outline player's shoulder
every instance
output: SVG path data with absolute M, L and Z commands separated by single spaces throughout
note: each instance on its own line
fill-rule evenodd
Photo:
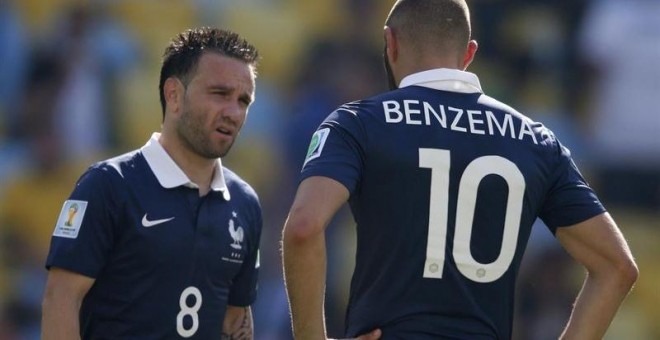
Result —
M 136 167 L 132 164 L 137 156 L 135 151 L 133 152 L 97 162 L 89 166 L 79 177 L 75 186 L 75 191 L 80 194 L 96 196 L 109 196 L 121 195 L 122 189 L 132 185 L 125 180 L 127 169 L 132 169 Z
M 371 115 L 378 114 L 380 109 L 382 111 L 382 103 L 393 98 L 396 98 L 401 96 L 402 89 L 398 89 L 391 91 L 381 92 L 365 98 L 349 102 L 344 103 L 336 108 L 334 112 L 350 117 L 359 119 L 363 119 Z
M 124 179 L 128 173 L 139 171 L 141 167 L 137 166 L 140 160 L 144 160 L 144 158 L 139 150 L 134 150 L 129 152 L 106 159 L 93 164 L 88 168 L 87 172 L 95 175 L 96 176 L 105 176 L 112 181 L 120 181 Z
M 528 121 L 532 121 L 530 118 L 511 106 L 495 98 L 485 94 L 481 94 L 477 99 L 477 103 L 487 108 L 488 108 L 510 114 L 514 116 Z
M 261 228 L 262 218 L 261 206 L 258 195 L 251 185 L 233 171 L 224 166 L 222 168 L 225 183 L 230 195 L 230 199 L 233 205 L 239 209 L 247 213 L 257 230 Z
M 231 194 L 232 198 L 237 195 L 248 200 L 258 204 L 259 199 L 258 195 L 252 186 L 246 181 L 233 171 L 225 166 L 223 166 L 222 169 L 225 182 Z
M 365 125 L 369 125 L 369 123 L 374 117 L 378 115 L 378 97 L 376 96 L 344 103 L 340 105 L 326 118 L 325 123 L 330 126 L 339 125 L 346 127 L 361 127 Z
M 499 100 L 485 94 L 482 94 L 478 97 L 477 102 L 481 107 L 482 110 L 488 114 L 504 117 L 499 121 L 506 125 L 507 116 L 511 117 L 513 120 L 521 122 L 521 129 L 522 125 L 535 135 L 535 140 L 539 141 L 535 144 L 542 148 L 546 148 L 552 152 L 557 151 L 558 143 L 556 136 L 553 131 L 541 122 L 533 119 L 509 105 Z
M 376 113 L 382 110 L 383 102 L 390 100 L 408 96 L 406 93 L 408 88 L 401 89 L 398 89 L 377 93 L 371 96 L 358 100 L 346 103 L 339 107 L 339 109 L 343 109 L 347 111 L 352 111 L 356 115 L 365 114 L 369 113 L 370 114 Z

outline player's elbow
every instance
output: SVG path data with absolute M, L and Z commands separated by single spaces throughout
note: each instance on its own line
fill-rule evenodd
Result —
M 639 269 L 632 256 L 627 256 L 617 267 L 617 271 L 620 281 L 624 288 L 630 290 L 637 280 L 639 276 Z
M 610 262 L 606 270 L 601 270 L 599 274 L 592 273 L 608 279 L 615 285 L 616 289 L 623 291 L 629 291 L 636 282 L 639 275 L 639 270 L 634 260 L 630 254 L 626 254 L 613 261 Z
M 290 214 L 285 224 L 283 231 L 282 240 L 284 245 L 292 245 L 303 244 L 312 240 L 319 236 L 323 233 L 323 228 L 318 221 L 317 221 L 311 216 L 303 214 Z

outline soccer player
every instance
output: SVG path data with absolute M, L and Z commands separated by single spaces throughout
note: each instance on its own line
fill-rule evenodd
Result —
M 244 124 L 248 110 L 255 97 L 256 68 L 259 56 L 255 47 L 233 32 L 212 28 L 198 28 L 185 31 L 175 37 L 165 50 L 159 86 L 163 117 L 162 132 L 156 134 L 140 149 L 93 165 L 81 176 L 70 197 L 65 202 L 55 228 L 46 265 L 49 271 L 43 303 L 42 339 L 154 339 L 158 338 L 233 339 L 251 339 L 253 332 L 251 305 L 255 299 L 259 261 L 258 252 L 262 223 L 261 210 L 257 195 L 250 186 L 221 163 L 221 158 L 227 154 Z
M 302 178 L 283 231 L 283 263 L 295 338 L 300 339 L 325 339 L 323 306 L 326 265 L 325 226 L 347 200 L 357 223 L 357 245 L 356 264 L 351 284 L 345 335 L 349 337 L 376 329 L 382 330 L 382 339 L 511 339 L 516 274 L 535 218 L 542 218 L 569 254 L 586 268 L 588 274 L 563 333 L 565 339 L 600 339 L 638 276 L 637 268 L 622 234 L 577 169 L 568 151 L 547 128 L 483 93 L 477 76 L 465 71 L 475 55 L 477 44 L 471 37 L 469 10 L 464 0 L 398 0 L 385 21 L 385 62 L 392 90 L 367 99 L 343 105 L 330 114 L 314 134 L 302 171 Z

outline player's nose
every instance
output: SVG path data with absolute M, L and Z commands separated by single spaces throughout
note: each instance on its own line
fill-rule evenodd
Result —
M 246 114 L 246 110 L 242 107 L 240 103 L 236 102 L 231 102 L 224 106 L 221 114 L 223 119 L 231 121 L 235 123 L 240 123 L 240 122 Z

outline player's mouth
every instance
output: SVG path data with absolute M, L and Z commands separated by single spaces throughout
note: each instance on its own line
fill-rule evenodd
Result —
M 218 128 L 215 131 L 226 136 L 230 136 L 229 137 L 233 136 L 233 134 L 232 130 L 222 127 Z

